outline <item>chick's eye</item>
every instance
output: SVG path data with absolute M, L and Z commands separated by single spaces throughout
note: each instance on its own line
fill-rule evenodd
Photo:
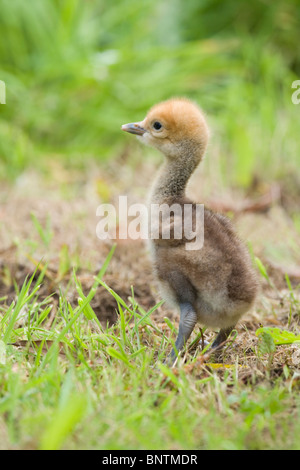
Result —
M 156 130 L 160 130 L 162 128 L 162 124 L 158 121 L 155 121 L 153 124 L 153 128 Z

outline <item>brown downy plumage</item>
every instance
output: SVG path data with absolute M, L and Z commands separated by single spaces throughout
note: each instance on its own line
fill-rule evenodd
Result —
M 180 320 L 178 337 L 171 355 L 172 360 L 176 357 L 176 353 L 184 346 L 197 322 L 208 327 L 221 329 L 212 346 L 216 347 L 224 342 L 242 315 L 249 310 L 255 299 L 258 287 L 256 276 L 247 250 L 236 234 L 230 221 L 225 216 L 204 209 L 204 224 L 196 229 L 204 231 L 204 242 L 202 248 L 189 250 L 186 245 L 191 241 L 184 236 L 179 240 L 173 235 L 177 225 L 184 223 L 184 216 L 177 213 L 167 221 L 163 219 L 159 232 L 160 238 L 150 240 L 154 269 L 160 285 L 163 297 L 180 307 Z M 193 231 L 195 227 L 195 215 L 196 205 L 186 198 L 185 191 L 188 180 L 202 159 L 208 143 L 209 132 L 204 116 L 198 107 L 187 99 L 179 98 L 156 104 L 149 112 L 143 121 L 122 126 L 123 130 L 137 135 L 139 140 L 160 150 L 165 156 L 165 162 L 154 183 L 150 196 L 150 204 L 178 204 L 182 209 L 183 215 L 185 204 L 192 204 L 193 216 Z M 162 239 L 162 233 L 167 229 L 171 229 L 171 239 Z

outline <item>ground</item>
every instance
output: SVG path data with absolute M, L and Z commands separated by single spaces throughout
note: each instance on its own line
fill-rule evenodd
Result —
M 31 170 L 21 176 L 13 186 L 9 185 L 1 190 L 0 221 L 1 271 L 0 284 L 0 296 L 9 305 L 16 295 L 14 281 L 21 287 L 27 275 L 32 273 L 39 262 L 43 265 L 47 260 L 48 270 L 39 295 L 46 296 L 54 293 L 53 302 L 57 302 L 60 287 L 66 288 L 69 302 L 76 304 L 77 296 L 75 288 L 68 282 L 72 276 L 72 267 L 76 268 L 85 292 L 93 285 L 93 276 L 98 272 L 112 245 L 117 244 L 116 250 L 104 279 L 106 283 L 127 302 L 133 287 L 135 300 L 147 311 L 161 300 L 152 273 L 147 247 L 144 241 L 115 239 L 106 241 L 99 240 L 96 235 L 96 210 L 101 201 L 117 204 L 119 195 L 127 195 L 132 203 L 145 201 L 148 188 L 159 163 L 148 161 L 135 163 L 129 170 L 121 160 L 100 168 L 95 163 L 88 166 L 85 171 L 68 170 L 58 162 L 53 162 L 44 176 Z M 285 327 L 289 317 L 289 303 L 283 299 L 289 298 L 289 291 L 285 276 L 287 272 L 292 287 L 296 288 L 300 281 L 300 236 L 287 209 L 295 204 L 296 195 L 283 185 L 255 183 L 252 193 L 223 188 L 218 195 L 218 189 L 205 180 L 205 170 L 200 169 L 193 177 L 188 192 L 196 201 L 204 202 L 209 207 L 229 215 L 233 220 L 241 238 L 248 242 L 254 256 L 259 257 L 266 268 L 272 284 L 261 276 L 261 290 L 256 306 L 239 324 L 239 343 L 245 350 L 249 349 L 248 343 L 255 341 L 255 332 L 259 325 Z M 92 306 L 102 324 L 112 324 L 117 320 L 116 301 L 106 289 L 100 287 L 92 302 Z M 165 316 L 178 321 L 178 312 L 171 311 L 165 304 L 154 313 L 154 319 L 159 321 Z M 40 225 L 41 233 L 35 223 L 36 219 Z M 199 179 L 204 179 L 200 186 Z
M 11 336 L 14 350 L 6 350 L 5 368 L 0 372 L 3 376 L 4 416 L 0 421 L 3 448 L 125 448 L 151 449 L 226 448 L 260 448 L 297 447 L 298 418 L 297 391 L 299 386 L 300 356 L 298 342 L 275 346 L 268 336 L 256 334 L 260 327 L 275 327 L 296 335 L 300 333 L 300 295 L 299 291 L 300 233 L 293 213 L 299 194 L 283 182 L 268 184 L 255 180 L 252 190 L 226 189 L 209 178 L 205 179 L 207 165 L 200 169 L 191 182 L 189 192 L 193 198 L 231 217 L 241 237 L 247 242 L 258 271 L 261 287 L 256 305 L 237 325 L 237 331 L 221 355 L 201 354 L 202 337 L 198 328 L 194 330 L 187 349 L 171 371 L 158 364 L 159 357 L 172 347 L 164 340 L 170 337 L 175 340 L 179 315 L 166 305 L 160 305 L 138 328 L 135 301 L 139 304 L 144 315 L 161 300 L 152 272 L 147 246 L 144 241 L 114 239 L 103 242 L 96 237 L 96 210 L 101 202 L 117 203 L 119 195 L 128 195 L 130 202 L 143 202 L 160 161 L 135 161 L 130 165 L 119 160 L 104 167 L 87 163 L 85 170 L 68 169 L 55 160 L 43 174 L 32 170 L 25 172 L 15 183 L 2 186 L 0 196 L 0 305 L 4 320 L 11 303 L 21 297 L 20 291 L 27 277 L 36 271 L 34 283 L 45 267 L 45 274 L 36 298 L 41 314 L 48 305 L 51 311 L 41 326 L 35 312 L 32 320 L 38 327 L 34 330 L 29 329 L 27 309 L 21 310 Z M 114 326 L 103 334 L 93 327 L 72 327 L 70 334 L 62 327 L 69 318 L 55 318 L 64 312 L 61 303 L 66 299 L 75 315 L 79 295 L 74 282 L 73 267 L 86 297 L 113 244 L 117 247 L 102 280 L 130 307 L 121 316 L 116 296 L 102 285 L 98 286 L 90 305 L 104 328 Z M 47 338 L 47 330 L 62 339 L 67 350 L 60 349 L 57 365 L 53 365 L 53 377 L 39 366 L 39 361 L 46 362 L 48 372 L 52 363 L 47 351 L 53 341 L 33 341 L 35 334 L 42 334 L 41 338 Z M 75 405 L 63 412 L 60 406 L 64 393 L 70 394 L 73 386 L 84 394 L 75 397 Z M 69 354 L 76 343 L 74 385 L 70 388 L 67 371 L 73 362 Z M 80 423 L 81 432 L 73 434 L 74 423 L 67 431 L 62 424 L 68 418 Z M 87 394 L 91 394 L 92 418 L 83 411 Z M 17 380 L 23 384 L 14 398 L 9 398 Z M 194 433 L 176 431 L 178 423 L 187 428 L 194 426 Z M 205 338 L 211 340 L 216 332 L 205 330 Z M 139 411 L 132 407 L 136 394 L 139 398 Z M 233 428 L 229 442 L 226 426 Z M 153 356 L 143 356 L 145 350 L 153 351 Z M 194 391 L 185 399 L 186 389 Z M 37 403 L 34 413 L 30 400 Z M 206 422 L 206 428 L 198 427 L 201 422 Z M 96 429 L 94 440 L 90 429 Z M 47 304 L 39 304 L 47 298 Z M 56 431 L 61 426 L 61 434 Z

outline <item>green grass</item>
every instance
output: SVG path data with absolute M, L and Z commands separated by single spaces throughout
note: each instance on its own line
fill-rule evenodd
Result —
M 274 349 L 270 351 L 267 346 L 252 349 L 258 363 L 246 381 L 239 377 L 243 368 L 238 358 L 229 366 L 219 369 L 213 364 L 205 368 L 200 354 L 190 355 L 185 366 L 180 359 L 178 367 L 171 369 L 162 364 L 177 329 L 168 321 L 170 328 L 164 329 L 152 322 L 151 315 L 157 306 L 147 313 L 132 299 L 128 304 L 101 280 L 113 255 L 113 249 L 95 279 L 94 284 L 85 297 L 75 272 L 73 278 L 78 294 L 78 307 L 72 308 L 65 293 L 61 292 L 58 310 L 51 324 L 47 323 L 51 310 L 51 297 L 40 301 L 38 293 L 46 268 L 25 281 L 14 302 L 8 307 L 1 307 L 0 336 L 0 424 L 2 448 L 63 449 L 269 449 L 299 449 L 299 418 L 300 406 L 298 392 L 299 376 L 285 365 L 283 374 L 276 378 L 272 372 Z M 102 328 L 91 306 L 91 301 L 99 285 L 105 286 L 118 302 L 119 321 L 112 327 Z

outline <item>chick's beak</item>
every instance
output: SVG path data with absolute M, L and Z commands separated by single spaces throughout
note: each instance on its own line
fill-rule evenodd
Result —
M 138 135 L 142 135 L 147 131 L 142 127 L 142 123 L 139 122 L 135 123 L 123 124 L 121 129 L 126 132 Z

